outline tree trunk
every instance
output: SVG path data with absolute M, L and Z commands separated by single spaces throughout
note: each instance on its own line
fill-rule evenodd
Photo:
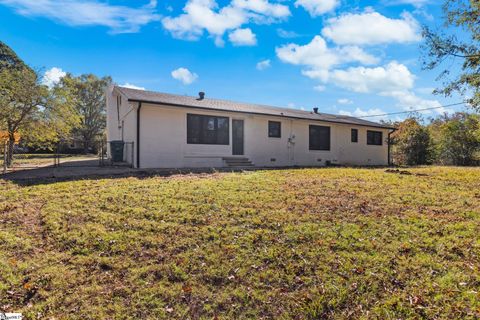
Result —
M 89 153 L 90 143 L 90 142 L 87 138 L 86 141 L 85 139 L 83 143 L 84 147 L 84 154 L 88 154 Z
M 7 146 L 7 154 L 6 161 L 7 167 L 11 167 L 13 160 L 14 147 L 15 141 L 15 137 L 14 132 L 8 132 L 9 138 Z

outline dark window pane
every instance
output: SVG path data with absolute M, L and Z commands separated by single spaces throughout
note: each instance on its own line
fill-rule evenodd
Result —
M 269 121 L 268 124 L 268 135 L 269 137 L 273 137 L 280 138 L 281 136 L 281 122 L 273 121 Z
M 383 140 L 382 133 L 383 132 L 377 131 L 372 131 L 368 130 L 367 133 L 367 144 L 370 145 L 382 145 Z
M 351 129 L 351 142 L 355 142 L 354 143 L 358 142 L 358 130 L 356 129 Z
M 309 128 L 309 149 L 312 150 L 330 150 L 330 127 L 322 126 L 310 125 Z
M 211 117 L 212 118 L 208 118 L 207 123 L 207 130 L 212 131 L 216 130 L 215 129 L 215 118 Z
M 225 117 L 207 116 L 203 115 L 187 114 L 187 144 L 214 144 L 229 145 L 229 118 Z

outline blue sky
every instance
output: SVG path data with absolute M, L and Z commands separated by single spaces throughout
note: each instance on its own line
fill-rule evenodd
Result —
M 447 99 L 430 94 L 434 87 L 440 84 L 434 80 L 438 73 L 420 70 L 420 25 L 441 26 L 441 1 L 415 0 L 348 1 L 344 0 L 233 0 L 224 1 L 204 0 L 173 1 L 169 0 L 147 1 L 107 0 L 0 0 L 0 39 L 9 45 L 30 65 L 45 70 L 49 82 L 55 81 L 66 71 L 74 74 L 93 73 L 99 76 L 110 75 L 119 85 L 130 85 L 156 91 L 193 95 L 202 90 L 210 97 L 306 109 L 317 107 L 323 112 L 360 116 L 438 106 L 459 101 L 458 97 Z M 439 109 L 428 112 L 427 117 L 446 111 L 461 110 L 457 107 L 453 109 Z

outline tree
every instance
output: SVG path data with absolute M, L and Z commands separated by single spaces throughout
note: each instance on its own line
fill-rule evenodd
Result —
M 53 150 L 58 143 L 62 140 L 67 140 L 71 137 L 73 128 L 80 126 L 80 118 L 73 104 L 74 97 L 71 96 L 69 91 L 57 84 L 48 90 L 48 95 L 46 101 L 46 105 L 36 117 L 24 125 L 21 131 L 22 135 L 22 145 L 37 149 L 46 149 Z
M 38 74 L 26 68 L 16 69 L 12 69 L 4 68 L 0 73 L 0 120 L 3 126 L 6 130 L 8 134 L 8 139 L 7 166 L 11 165 L 15 140 L 15 134 L 30 122 L 34 121 L 40 116 L 41 108 L 45 106 L 48 93 L 48 88 L 39 84 Z
M 431 139 L 427 128 L 419 123 L 418 119 L 411 117 L 397 124 L 397 130 L 391 134 L 393 150 L 394 163 L 398 164 L 415 165 L 419 165 L 431 163 L 432 159 Z
M 59 89 L 51 90 L 41 83 L 39 74 L 26 65 L 10 48 L 3 43 L 0 44 L 0 130 L 6 130 L 8 137 L 7 160 L 7 166 L 10 166 L 12 162 L 15 138 L 19 134 L 24 139 L 40 138 L 51 143 L 58 140 L 59 135 L 69 131 L 75 122 L 75 113 L 71 106 L 69 96 Z
M 11 48 L 4 43 L 5 42 L 0 41 L 0 71 L 1 71 L 5 69 L 15 69 L 28 68 L 28 67 L 16 54 Z
M 451 116 L 447 116 L 434 120 L 430 126 L 430 131 L 435 131 L 434 140 L 437 146 L 437 157 L 439 162 L 444 164 L 463 165 L 474 165 L 478 160 L 476 157 L 480 151 L 480 116 L 476 114 L 471 114 L 459 112 Z
M 480 1 L 472 0 L 445 0 L 443 7 L 444 15 L 444 30 L 454 29 L 456 33 L 465 36 L 461 40 L 454 34 L 447 34 L 444 32 L 434 32 L 429 27 L 424 27 L 423 34 L 425 41 L 423 46 L 424 52 L 424 69 L 434 69 L 444 66 L 444 70 L 440 74 L 439 79 L 444 79 L 443 88 L 438 88 L 433 92 L 450 97 L 455 91 L 464 96 L 467 92 L 472 92 L 472 96 L 468 101 L 474 109 L 480 110 Z M 456 69 L 451 67 L 455 62 L 459 63 L 461 71 L 459 75 L 451 77 L 452 70 Z
M 75 134 L 80 136 L 84 144 L 84 148 L 85 154 L 95 149 L 95 139 L 103 134 L 106 126 L 106 106 L 105 89 L 113 80 L 109 77 L 100 78 L 91 74 L 82 75 L 77 78 L 69 74 L 61 80 L 59 86 L 67 90 L 73 98 L 74 107 L 80 118 L 80 125 L 74 131 Z

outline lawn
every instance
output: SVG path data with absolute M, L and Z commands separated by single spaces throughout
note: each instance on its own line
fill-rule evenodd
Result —
M 69 181 L 51 181 L 29 185 L 0 180 L 0 308 L 10 312 L 23 312 L 25 319 L 160 319 L 165 318 L 190 319 L 480 319 L 480 168 L 429 167 L 408 169 L 404 172 L 388 172 L 384 169 L 349 169 L 343 168 L 280 170 L 161 177 L 149 176 Z
M 48 166 L 53 166 L 55 162 L 54 163 L 55 154 L 15 154 L 13 160 L 13 170 L 17 169 L 41 167 Z M 98 155 L 91 154 L 87 155 L 63 154 L 56 155 L 60 158 L 60 164 L 75 161 L 95 160 L 99 159 Z M 4 155 L 0 153 L 0 166 L 3 167 Z

